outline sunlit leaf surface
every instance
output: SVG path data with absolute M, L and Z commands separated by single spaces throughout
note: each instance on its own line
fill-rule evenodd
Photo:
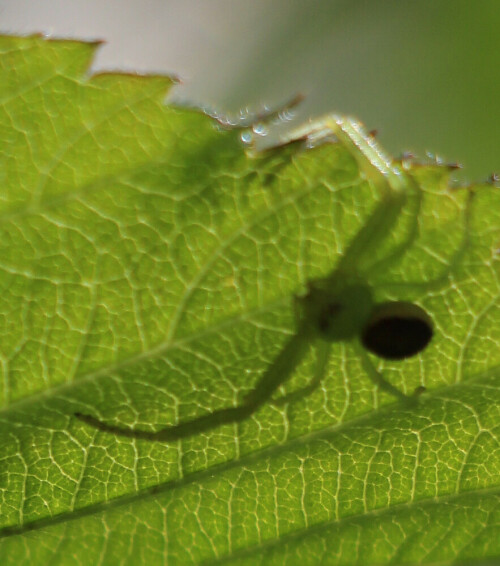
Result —
M 500 196 L 491 184 L 475 187 L 469 226 L 466 230 L 467 190 L 449 190 L 447 167 L 415 165 L 423 196 L 420 210 L 411 198 L 394 230 L 381 243 L 381 258 L 400 248 L 418 214 L 418 231 L 402 254 L 371 278 L 378 300 L 409 300 L 423 307 L 434 321 L 434 339 L 424 353 L 402 362 L 371 361 L 397 389 L 410 393 L 420 386 L 427 388 L 416 407 L 407 407 L 374 386 L 353 343 L 335 343 L 321 387 L 294 403 L 276 406 L 269 402 L 246 420 L 171 443 L 122 438 L 96 429 L 74 417 L 75 412 L 90 414 L 112 424 L 152 431 L 239 404 L 280 352 L 295 327 L 294 295 L 305 290 L 308 280 L 330 273 L 355 234 L 362 228 L 381 194 L 360 172 L 355 158 L 337 143 L 324 143 L 312 148 L 297 142 L 253 156 L 243 148 L 238 130 L 222 129 L 200 112 L 166 106 L 163 99 L 173 82 L 167 78 L 111 74 L 91 77 L 87 71 L 97 45 L 66 41 L 5 37 L 0 39 L 0 356 L 2 375 L 0 383 L 0 555 L 2 565 L 37 564 L 166 564 L 331 565 L 491 563 L 500 559 L 500 330 L 499 294 Z M 315 349 L 295 369 L 285 392 L 296 390 L 310 381 Z M 446 274 L 432 289 L 425 283 Z

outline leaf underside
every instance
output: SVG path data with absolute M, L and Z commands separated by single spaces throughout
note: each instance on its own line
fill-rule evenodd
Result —
M 496 252 L 500 239 L 500 199 L 497 189 L 486 184 L 475 187 L 467 246 L 463 255 L 456 254 L 463 240 L 467 190 L 450 190 L 445 166 L 413 164 L 424 194 L 420 211 L 411 201 L 379 253 L 386 256 L 403 241 L 417 212 L 419 232 L 403 256 L 372 276 L 378 300 L 408 300 L 422 306 L 433 320 L 435 337 L 424 353 L 402 362 L 374 362 L 387 380 L 406 393 L 422 385 L 427 389 L 416 408 L 405 408 L 374 387 L 351 343 L 334 344 L 322 387 L 295 403 L 281 406 L 267 404 L 248 420 L 170 444 L 122 438 L 92 428 L 74 417 L 75 412 L 89 413 L 111 423 L 152 431 L 236 404 L 254 386 L 295 329 L 294 298 L 310 280 L 329 273 L 377 203 L 378 192 L 360 173 L 356 160 L 340 144 L 324 143 L 310 149 L 298 141 L 253 156 L 244 150 L 236 129 L 222 129 L 204 113 L 163 104 L 172 81 L 164 76 L 87 75 L 97 44 L 2 36 L 0 40 L 0 350 L 2 373 L 0 384 L 0 556 L 3 564 L 430 564 L 477 563 L 500 558 L 500 277 Z M 308 384 L 314 363 L 314 350 L 295 370 L 286 393 Z M 446 280 L 432 292 L 424 285 L 448 268 Z

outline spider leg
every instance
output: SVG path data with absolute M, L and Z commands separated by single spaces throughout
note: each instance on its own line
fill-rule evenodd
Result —
M 408 188 L 408 179 L 403 169 L 392 158 L 385 154 L 375 140 L 373 136 L 366 132 L 362 124 L 355 119 L 333 116 L 326 120 L 326 125 L 336 137 L 341 144 L 345 146 L 356 160 L 362 172 L 378 189 L 383 199 L 392 198 L 396 195 L 406 195 Z
M 370 268 L 383 240 L 392 232 L 411 193 L 417 195 L 416 208 L 419 209 L 421 196 L 420 191 L 409 174 L 391 158 L 385 155 L 371 136 L 365 132 L 361 124 L 351 119 L 332 116 L 320 125 L 323 129 L 317 134 L 326 136 L 329 131 L 354 157 L 362 174 L 376 188 L 380 195 L 380 199 L 365 224 L 354 237 L 335 269 L 329 277 L 335 279 L 339 273 L 365 272 Z M 418 230 L 417 219 L 418 209 L 414 216 L 414 222 L 410 230 L 409 239 L 414 238 Z M 404 242 L 399 254 L 403 254 L 408 246 Z
M 290 378 L 294 370 L 305 356 L 311 346 L 312 338 L 311 331 L 307 323 L 300 325 L 297 333 L 291 338 L 271 365 L 262 376 L 254 389 L 245 395 L 243 406 L 250 406 L 256 410 L 270 398 L 274 392 Z
M 186 438 L 194 435 L 198 433 L 206 432 L 223 425 L 240 422 L 250 416 L 249 407 L 241 406 L 222 409 L 214 412 L 186 422 L 164 428 L 158 431 L 148 431 L 109 424 L 93 416 L 79 413 L 75 413 L 74 416 L 83 422 L 101 431 L 128 438 L 132 438 L 153 441 L 173 441 Z
M 373 262 L 373 256 L 376 255 L 381 243 L 392 230 L 399 218 L 405 199 L 397 197 L 393 199 L 386 199 L 378 203 L 375 209 L 367 220 L 365 224 L 357 233 L 351 241 L 343 256 L 341 257 L 337 267 L 329 277 L 332 281 L 337 279 L 339 273 L 362 273 L 367 271 Z
M 187 438 L 202 433 L 208 432 L 223 425 L 239 423 L 248 418 L 264 404 L 280 385 L 290 378 L 295 368 L 300 362 L 309 349 L 311 343 L 310 330 L 307 325 L 302 325 L 296 334 L 292 336 L 273 362 L 261 377 L 255 388 L 246 395 L 242 404 L 232 407 L 216 410 L 210 413 L 191 420 L 155 431 L 149 431 L 109 424 L 93 416 L 75 412 L 75 417 L 81 421 L 101 431 L 124 437 L 155 441 L 163 441 L 167 442 Z
M 376 369 L 363 347 L 356 341 L 354 344 L 361 361 L 362 366 L 370 380 L 380 389 L 390 394 L 397 399 L 407 405 L 414 406 L 417 402 L 420 395 L 425 391 L 425 387 L 421 386 L 417 387 L 411 395 L 406 395 L 385 379 L 381 373 Z
M 396 193 L 406 194 L 408 187 L 408 180 L 403 168 L 390 157 L 385 154 L 375 140 L 373 135 L 366 131 L 361 123 L 351 118 L 331 115 L 296 129 L 289 134 L 285 141 L 291 141 L 297 139 L 307 139 L 313 145 L 327 141 L 337 141 L 345 147 L 357 161 L 360 169 L 363 173 L 378 189 L 382 198 L 391 197 Z
M 383 202 L 388 202 L 386 224 L 377 230 L 374 221 L 373 240 L 366 237 L 359 247 L 365 245 L 365 255 L 370 259 L 383 238 L 391 231 L 403 206 L 405 198 L 411 194 L 415 200 L 415 209 L 412 213 L 412 219 L 407 238 L 386 257 L 367 265 L 362 265 L 357 261 L 358 269 L 368 269 L 372 275 L 374 270 L 384 270 L 388 264 L 402 257 L 418 236 L 419 226 L 418 220 L 423 198 L 423 192 L 418 182 L 409 170 L 386 155 L 377 144 L 372 136 L 366 133 L 360 123 L 352 119 L 333 116 L 326 121 L 328 127 L 339 141 L 347 148 L 356 159 L 361 170 L 369 181 L 379 189 Z M 434 290 L 447 281 L 449 274 L 461 259 L 469 244 L 471 205 L 474 193 L 471 189 L 465 188 L 468 192 L 464 213 L 464 235 L 461 243 L 440 275 L 429 281 L 416 284 L 427 290 Z M 348 263 L 350 258 L 359 258 L 358 250 L 353 247 L 352 251 L 344 257 L 344 263 Z M 456 168 L 456 165 L 441 165 L 448 171 Z M 395 205 L 389 206 L 392 201 Z
M 460 263 L 466 252 L 470 244 L 471 224 L 473 207 L 472 206 L 475 193 L 469 189 L 465 189 L 468 191 L 463 214 L 463 235 L 458 246 L 451 255 L 450 259 L 439 274 L 430 279 L 423 281 L 405 281 L 390 283 L 391 282 L 383 283 L 384 289 L 395 289 L 402 287 L 410 286 L 424 292 L 435 291 L 439 290 L 449 282 L 449 277 Z M 382 260 L 373 265 L 373 269 L 377 270 L 384 267 L 383 263 L 386 260 Z
M 316 345 L 317 343 L 316 349 L 317 353 L 316 358 L 316 366 L 314 375 L 310 382 L 305 386 L 298 389 L 288 394 L 279 397 L 271 401 L 271 404 L 275 406 L 281 406 L 285 404 L 293 403 L 309 395 L 317 389 L 321 382 L 326 372 L 326 367 L 329 357 L 331 344 L 323 340 L 317 340 Z

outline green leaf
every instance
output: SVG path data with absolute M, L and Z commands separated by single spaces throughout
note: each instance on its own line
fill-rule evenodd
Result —
M 349 342 L 335 343 L 321 387 L 293 404 L 266 404 L 248 419 L 170 443 L 126 438 L 101 431 L 74 417 L 77 412 L 93 415 L 109 424 L 152 431 L 239 404 L 273 362 L 295 330 L 294 296 L 305 289 L 309 280 L 329 274 L 379 202 L 379 189 L 363 175 L 354 156 L 342 144 L 326 142 L 311 148 L 299 141 L 255 155 L 246 152 L 236 129 L 222 129 L 203 113 L 163 105 L 171 80 L 165 77 L 110 74 L 88 76 L 87 69 L 98 44 L 2 37 L 0 41 L 0 231 L 0 315 L 2 379 L 0 386 L 0 554 L 3 564 L 361 564 L 424 564 L 483 563 L 500 559 L 500 353 L 499 292 L 500 195 L 491 184 L 475 187 L 467 226 L 468 190 L 449 190 L 446 166 L 407 164 L 421 185 L 422 203 L 412 197 L 377 254 L 396 258 L 370 277 L 378 300 L 409 300 L 423 307 L 432 318 L 436 336 L 424 353 L 402 362 L 372 361 L 391 384 L 408 394 L 421 385 L 427 390 L 414 408 L 376 389 L 356 348 Z M 312 378 L 313 351 L 295 369 L 285 392 L 296 391 Z M 418 214 L 418 232 L 412 240 L 408 236 Z

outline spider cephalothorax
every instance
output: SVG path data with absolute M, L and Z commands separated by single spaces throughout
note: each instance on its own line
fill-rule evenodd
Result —
M 373 296 L 370 287 L 357 282 L 350 282 L 348 277 L 339 277 L 340 284 L 335 284 L 329 279 L 311 281 L 306 295 L 300 299 L 304 320 L 308 320 L 312 330 L 316 332 L 319 338 L 331 342 L 349 340 L 359 335 L 361 330 L 366 324 L 373 309 Z

